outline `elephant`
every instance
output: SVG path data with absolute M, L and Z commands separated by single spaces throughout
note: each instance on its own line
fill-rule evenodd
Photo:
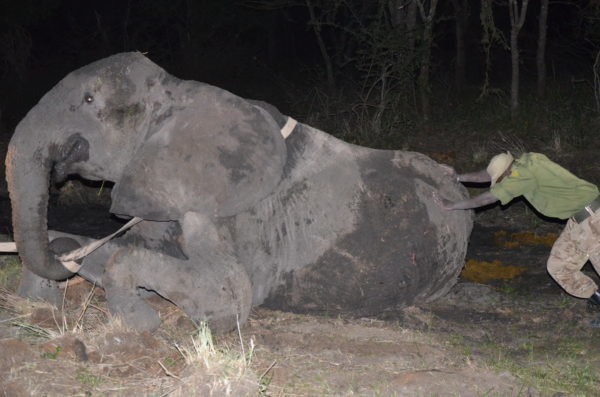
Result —
M 467 197 L 465 188 L 449 177 L 442 166 L 421 153 L 395 150 L 377 150 L 349 144 L 311 126 L 298 122 L 287 139 L 280 131 L 290 119 L 266 102 L 245 99 L 208 84 L 175 78 L 139 52 L 114 54 L 70 73 L 38 101 L 17 126 L 8 146 L 6 169 L 15 239 L 24 268 L 19 293 L 25 296 L 57 297 L 57 282 L 74 276 L 56 257 L 91 241 L 89 237 L 47 230 L 49 185 L 75 175 L 87 180 L 113 182 L 110 212 L 122 219 L 140 217 L 142 221 L 82 259 L 78 274 L 104 288 L 110 312 L 123 318 L 135 330 L 153 330 L 161 324 L 159 316 L 144 298 L 156 294 L 180 307 L 193 321 L 206 321 L 214 331 L 230 331 L 246 321 L 252 307 L 259 305 L 290 311 L 366 316 L 443 296 L 456 281 L 463 264 L 473 219 L 469 212 L 443 211 L 432 198 L 435 191 L 453 201 Z

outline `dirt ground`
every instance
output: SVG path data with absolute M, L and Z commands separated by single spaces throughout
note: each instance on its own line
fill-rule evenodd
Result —
M 588 321 L 599 314 L 589 312 L 585 302 L 566 296 L 545 272 L 545 261 L 553 239 L 562 228 L 561 224 L 540 220 L 521 202 L 506 209 L 494 208 L 477 215 L 464 271 L 457 284 L 446 297 L 436 302 L 383 313 L 376 317 L 359 319 L 300 315 L 257 308 L 239 332 L 214 336 L 202 342 L 197 329 L 178 309 L 163 301 L 152 301 L 162 314 L 163 326 L 153 334 L 132 332 L 108 315 L 102 291 L 85 282 L 66 287 L 64 306 L 56 310 L 44 304 L 21 300 L 12 293 L 18 278 L 18 258 L 10 255 L 0 256 L 1 282 L 6 289 L 0 291 L 0 390 L 7 396 L 119 396 L 123 395 L 164 396 L 168 395 L 365 396 L 600 396 L 600 330 L 587 328 Z M 7 200 L 0 200 L 0 222 L 7 222 Z M 110 227 L 110 220 L 100 217 L 99 230 Z M 75 211 L 70 222 L 80 222 Z M 523 221 L 515 222 L 515 214 L 520 215 Z
M 152 301 L 162 314 L 163 326 L 153 334 L 132 332 L 107 314 L 103 292 L 84 281 L 66 288 L 63 307 L 56 309 L 42 303 L 21 300 L 12 293 L 18 282 L 20 265 L 16 256 L 0 254 L 0 396 L 178 396 L 203 395 L 325 396 L 600 396 L 600 329 L 591 329 L 586 324 L 600 314 L 589 311 L 585 301 L 567 296 L 546 274 L 545 263 L 553 240 L 564 225 L 540 218 L 521 201 L 504 208 L 496 207 L 477 213 L 463 273 L 450 293 L 439 301 L 387 312 L 372 318 L 348 318 L 300 315 L 257 308 L 239 332 L 207 337 L 206 330 L 190 322 L 178 309 L 161 300 Z M 74 201 L 86 203 L 83 211 L 74 211 L 70 200 L 54 199 L 49 218 L 51 228 L 73 232 L 85 224 L 85 234 L 99 238 L 116 228 L 102 204 L 108 193 L 97 188 Z M 10 239 L 10 209 L 5 187 L 0 184 L 0 241 Z M 584 270 L 598 280 L 589 264 Z M 575 169 L 586 178 L 587 168 Z M 56 208 L 68 208 L 67 216 Z

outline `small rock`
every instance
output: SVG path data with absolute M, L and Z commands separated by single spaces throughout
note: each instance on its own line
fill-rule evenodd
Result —
M 70 359 L 84 362 L 88 360 L 88 358 L 85 344 L 80 340 L 70 335 L 66 335 L 47 342 L 40 346 L 40 349 L 45 358 L 56 359 Z
M 77 338 L 74 342 L 73 349 L 75 353 L 75 355 L 79 361 L 84 362 L 88 361 L 88 356 L 86 350 L 85 344 Z

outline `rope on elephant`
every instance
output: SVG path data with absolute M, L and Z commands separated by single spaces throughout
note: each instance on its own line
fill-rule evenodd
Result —
M 117 235 L 130 228 L 143 220 L 142 218 L 134 217 L 117 231 L 99 240 L 94 241 L 87 245 L 80 248 L 61 255 L 58 259 L 67 269 L 74 273 L 78 272 L 82 266 L 75 261 L 88 255 Z M 5 253 L 9 253 L 18 252 L 15 242 L 2 242 L 0 245 L 0 252 Z
M 78 272 L 82 265 L 78 264 L 76 260 L 83 258 L 91 253 L 120 233 L 130 228 L 144 219 L 135 216 L 127 223 L 114 233 L 80 248 L 64 254 L 57 258 L 67 269 L 74 273 Z

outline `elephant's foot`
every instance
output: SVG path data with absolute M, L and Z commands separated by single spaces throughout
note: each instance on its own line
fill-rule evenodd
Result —
M 20 283 L 17 289 L 17 295 L 27 298 L 46 301 L 58 307 L 62 303 L 64 291 L 60 288 L 58 282 L 46 279 L 38 276 L 24 267 L 23 268 Z
M 137 331 L 152 331 L 156 329 L 160 326 L 161 321 L 157 312 L 137 294 L 135 290 L 118 288 L 120 287 L 111 287 L 105 289 L 106 293 L 108 308 L 113 315 L 121 317 L 125 321 L 126 325 Z
M 153 309 L 145 303 L 137 293 L 139 288 L 153 291 L 176 305 L 195 321 L 205 321 L 214 332 L 226 332 L 234 329 L 238 323 L 244 323 L 249 315 L 252 299 L 251 284 L 244 268 L 227 256 L 216 259 L 213 254 L 211 263 L 203 263 L 199 260 L 182 260 L 141 248 L 123 248 L 113 255 L 106 269 L 103 280 L 110 311 L 123 317 L 126 323 L 138 330 L 149 330 L 158 327 L 157 316 Z

